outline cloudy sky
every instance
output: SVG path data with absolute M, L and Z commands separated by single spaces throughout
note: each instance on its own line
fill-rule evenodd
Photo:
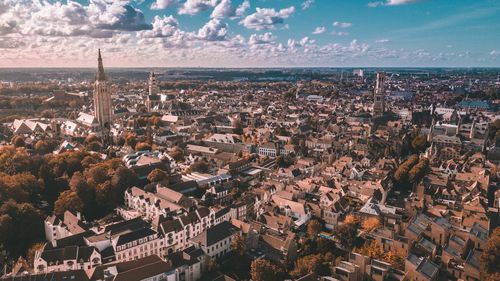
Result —
M 500 66 L 500 1 L 495 0 L 244 0 L 62 0 L 0 0 L 0 67 L 95 67 L 97 48 L 102 49 L 105 66 L 122 67 L 260 67 L 295 66 Z

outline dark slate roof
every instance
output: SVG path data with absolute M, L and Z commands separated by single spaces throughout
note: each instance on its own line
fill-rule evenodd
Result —
M 104 280 L 104 271 L 109 268 L 115 267 L 118 274 L 111 280 L 116 281 L 126 280 L 127 281 L 137 281 L 142 280 L 158 275 L 162 273 L 169 272 L 174 269 L 169 264 L 163 261 L 156 255 L 152 255 L 136 260 L 132 261 L 109 264 L 96 267 L 91 277 L 92 280 Z
M 437 276 L 439 269 L 439 267 L 431 261 L 429 260 L 425 260 L 425 261 L 421 263 L 417 270 L 418 271 L 431 280 L 432 280 Z
M 163 234 L 166 234 L 171 232 L 178 231 L 182 230 L 183 228 L 179 220 L 175 219 L 176 220 L 167 220 L 161 223 L 159 228 Z
M 167 256 L 167 260 L 176 268 L 177 268 L 184 265 L 191 265 L 195 264 L 200 261 L 198 258 L 205 254 L 204 253 L 201 249 L 196 248 L 192 246 L 182 251 L 172 253 Z
M 90 261 L 91 254 L 97 249 L 93 247 L 83 246 L 84 247 L 73 246 L 68 246 L 63 248 L 53 249 L 44 250 L 41 255 L 41 258 L 45 260 L 49 265 L 52 263 L 61 263 L 66 260 L 79 260 Z
M 124 221 L 114 224 L 106 226 L 105 231 L 106 232 L 110 232 L 111 235 L 122 232 L 126 230 L 135 230 L 143 228 L 148 226 L 148 224 L 143 220 L 139 217 L 133 219 Z
M 198 243 L 205 246 L 209 246 L 214 244 L 224 239 L 233 235 L 239 231 L 239 229 L 230 223 L 226 221 L 221 223 L 204 231 L 197 236 L 191 239 L 193 242 Z
M 191 192 L 199 187 L 196 181 L 192 180 L 193 181 L 187 181 L 174 184 L 168 187 L 171 189 L 175 191 L 179 192 L 183 194 Z
M 118 239 L 117 246 L 123 245 L 129 242 L 135 241 L 142 238 L 152 235 L 157 233 L 157 232 L 149 228 L 146 227 L 141 229 L 137 230 L 121 235 Z

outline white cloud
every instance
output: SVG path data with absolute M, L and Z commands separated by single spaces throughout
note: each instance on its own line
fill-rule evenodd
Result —
M 420 1 L 421 0 L 387 0 L 386 5 L 391 6 L 403 5 L 413 3 Z
M 378 1 L 370 2 L 368 3 L 368 7 L 372 7 L 372 8 L 380 6 L 396 6 L 409 4 L 414 3 L 421 1 L 422 0 L 387 0 L 385 1 Z
M 386 39 L 379 39 L 374 42 L 379 43 L 387 43 L 391 41 L 387 39 Z
M 285 19 L 292 15 L 295 11 L 295 7 L 291 6 L 277 11 L 273 8 L 256 8 L 256 12 L 244 18 L 240 23 L 244 26 L 249 29 L 262 30 L 266 30 L 275 29 L 275 26 L 279 24 L 283 24 Z
M 326 32 L 326 28 L 322 26 L 318 26 L 318 28 L 317 26 L 313 32 L 311 33 L 315 35 L 321 34 Z
M 197 33 L 199 39 L 210 41 L 223 41 L 227 39 L 228 30 L 228 26 L 227 24 L 222 22 L 218 19 L 212 19 L 204 25 L 200 30 L 199 28 L 198 35 Z
M 242 17 L 246 11 L 250 6 L 250 4 L 248 0 L 246 0 L 236 8 L 235 9 L 232 5 L 231 0 L 221 0 L 221 1 L 214 9 L 211 15 L 211 18 L 230 18 L 234 19 L 235 18 Z
M 276 39 L 276 38 L 271 32 L 267 32 L 264 34 L 260 35 L 256 34 L 252 34 L 249 39 L 248 42 L 251 46 L 252 45 L 269 44 L 274 42 Z
M 173 36 L 177 32 L 179 32 L 179 21 L 172 16 L 165 16 L 161 17 L 157 15 L 154 19 L 152 23 L 152 30 L 148 30 L 139 32 L 137 36 L 144 37 L 169 37 Z
M 346 22 L 342 22 L 335 21 L 332 25 L 336 27 L 344 28 L 348 28 L 352 26 L 352 23 Z
M 250 8 L 250 4 L 249 0 L 245 0 L 237 7 L 236 12 L 236 17 L 240 17 L 244 15 L 246 11 L 246 10 Z
M 153 10 L 161 10 L 176 6 L 180 3 L 179 2 L 178 0 L 154 0 L 156 1 L 152 3 L 150 7 Z
M 316 1 L 314 0 L 304 0 L 301 5 L 302 10 L 305 10 L 311 7 L 311 5 Z
M 205 11 L 211 8 L 213 8 L 217 5 L 219 1 L 217 0 L 187 0 L 182 6 L 179 10 L 179 14 L 183 14 L 194 15 L 199 13 L 200 12 Z
M 145 22 L 144 15 L 142 11 L 131 6 L 128 1 L 124 0 L 111 2 L 103 0 L 91 0 L 87 6 L 74 1 L 69 1 L 65 4 L 58 2 L 24 2 L 19 1 L 17 5 L 11 7 L 8 12 L 2 14 L 0 20 L 0 32 L 4 33 L 11 32 L 17 32 L 23 35 L 60 36 L 84 36 L 100 38 L 106 38 L 123 31 L 127 32 L 151 29 L 151 25 Z M 10 26 L 10 30 L 6 29 Z
M 490 53 L 491 56 L 500 56 L 500 50 L 492 50 Z

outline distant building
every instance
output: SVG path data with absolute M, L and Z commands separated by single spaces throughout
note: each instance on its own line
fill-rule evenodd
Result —
M 384 114 L 385 110 L 385 84 L 386 76 L 385 72 L 378 72 L 376 78 L 376 85 L 374 95 L 374 115 L 377 116 L 381 116 Z
M 99 48 L 98 57 L 98 70 L 95 83 L 93 100 L 94 104 L 94 115 L 101 127 L 107 127 L 110 125 L 112 117 L 112 108 L 111 95 L 110 90 L 107 84 L 102 61 L 101 53 Z
M 159 95 L 160 89 L 159 87 L 157 78 L 154 72 L 151 72 L 149 78 L 148 87 L 149 85 L 149 90 L 148 95 L 146 101 L 146 106 L 149 112 L 153 108 L 159 103 L 160 103 L 161 99 Z

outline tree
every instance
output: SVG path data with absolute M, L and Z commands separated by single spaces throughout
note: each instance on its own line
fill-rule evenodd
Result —
M 123 202 L 123 195 L 125 191 L 129 188 L 133 186 L 138 182 L 138 178 L 134 171 L 125 167 L 121 166 L 116 168 L 111 179 L 111 183 L 114 188 L 113 200 L 116 205 L 115 207 Z
M 267 281 L 284 280 L 285 274 L 282 268 L 274 264 L 267 260 L 261 259 L 256 259 L 251 264 L 250 273 L 252 281 Z
M 42 212 L 29 203 L 21 203 L 19 204 L 12 200 L 9 200 L 0 207 L 0 238 L 5 248 L 11 255 L 11 257 L 18 257 L 25 254 L 28 248 L 35 243 L 43 240 L 44 227 L 43 223 L 44 219 Z
M 20 136 L 15 136 L 11 139 L 11 143 L 17 148 L 26 146 L 25 145 L 25 143 L 24 139 Z
M 151 145 L 145 142 L 140 142 L 136 144 L 135 149 L 137 151 L 151 151 L 152 149 Z
M 291 276 L 295 278 L 299 278 L 310 273 L 314 273 L 319 276 L 324 276 L 330 274 L 329 266 L 327 262 L 326 262 L 321 254 L 316 254 L 312 255 L 309 255 L 298 259 L 295 263 L 294 269 L 290 273 Z
M 219 265 L 215 259 L 211 257 L 209 257 L 208 260 L 207 265 L 209 273 L 210 272 L 215 272 L 219 269 Z
M 177 162 L 183 161 L 184 159 L 184 152 L 180 147 L 176 146 L 174 147 L 173 147 L 169 153 L 170 156 Z
M 312 238 L 313 237 L 315 238 L 320 233 L 322 229 L 322 225 L 321 224 L 318 220 L 314 219 L 310 220 L 307 226 L 307 231 L 308 235 Z
M 85 138 L 84 143 L 85 145 L 86 143 L 86 145 L 93 142 L 100 142 L 99 136 L 98 138 L 95 134 L 90 134 Z
M 156 182 L 161 182 L 167 179 L 168 178 L 168 174 L 164 171 L 157 168 L 150 172 L 147 178 L 149 182 L 153 183 Z
M 335 232 L 335 234 L 340 242 L 342 246 L 343 246 L 348 249 L 352 249 L 357 239 L 357 234 L 358 230 L 357 223 L 345 223 L 345 221 L 344 220 L 344 224 L 338 226 Z
M 87 182 L 81 172 L 76 172 L 71 178 L 69 182 L 69 186 L 72 191 L 74 191 L 84 204 L 87 204 L 94 200 L 94 193 L 91 187 Z
M 50 147 L 46 141 L 42 140 L 38 140 L 35 144 L 34 148 L 37 152 L 41 154 L 45 154 L 49 152 L 50 152 Z
M 238 233 L 235 236 L 231 243 L 231 248 L 232 250 L 237 256 L 242 257 L 245 255 L 246 251 L 246 245 L 245 241 L 242 236 L 242 235 Z
M 13 146 L 4 146 L 0 148 L 0 171 L 9 174 L 13 174 L 31 170 L 30 169 L 31 165 L 30 157 L 27 152 L 25 148 L 16 148 Z
M 71 190 L 68 190 L 61 193 L 55 203 L 54 210 L 54 214 L 57 215 L 63 215 L 66 210 L 70 211 L 74 213 L 83 211 L 84 205 L 82 201 L 78 196 L 76 192 Z
M 101 143 L 97 141 L 94 141 L 86 144 L 86 149 L 90 151 L 100 151 L 102 147 Z
M 429 160 L 426 158 L 422 158 L 416 165 L 412 167 L 408 173 L 408 179 L 411 184 L 416 184 L 422 180 L 422 179 L 428 171 L 429 169 Z
M 41 250 L 43 249 L 45 244 L 43 243 L 35 243 L 29 248 L 26 254 L 27 260 L 27 262 L 29 266 L 33 266 L 35 260 L 34 260 L 36 252 Z
M 496 274 L 497 276 L 500 275 L 500 227 L 497 227 L 493 232 L 487 242 L 484 250 L 481 256 L 480 255 L 480 260 L 481 270 L 484 275 L 484 278 L 491 278 Z
M 358 223 L 358 219 L 354 216 L 350 214 L 349 215 L 348 214 L 344 220 L 344 223 L 347 224 L 354 224 Z
M 196 161 L 190 166 L 190 170 L 193 172 L 198 172 L 205 173 L 209 171 L 209 164 L 204 161 Z
M 132 133 L 128 133 L 125 139 L 125 141 L 126 145 L 127 145 L 133 148 L 136 146 L 137 142 L 137 137 L 136 135 Z
M 411 145 L 415 152 L 422 152 L 426 150 L 429 145 L 429 144 L 425 135 L 419 135 L 413 139 Z
M 372 218 L 365 219 L 362 223 L 362 229 L 366 232 L 370 232 L 374 230 L 380 226 L 380 220 L 376 217 L 370 217 Z
M 382 258 L 384 254 L 384 250 L 381 244 L 376 241 L 366 242 L 361 248 L 354 249 L 354 251 L 361 254 L 369 257 L 373 259 L 382 259 Z
M 41 181 L 39 181 L 31 174 L 27 172 L 22 172 L 22 173 L 11 175 L 0 173 L 0 193 L 0 200 L 5 199 L 12 199 L 18 202 L 34 202 L 40 199 L 39 196 L 43 188 Z

